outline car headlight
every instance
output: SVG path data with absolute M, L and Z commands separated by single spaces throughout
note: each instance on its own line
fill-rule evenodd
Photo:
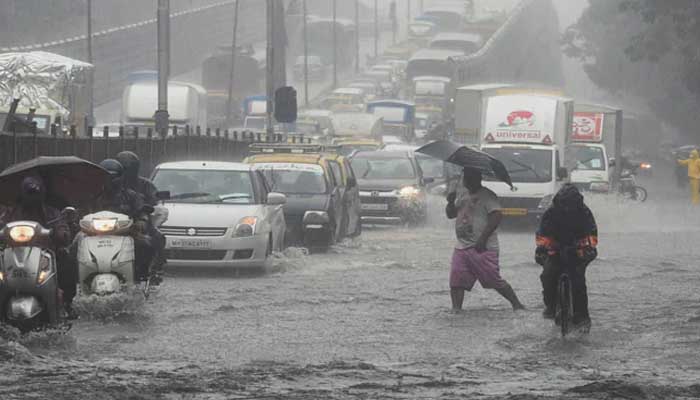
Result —
M 538 209 L 546 209 L 550 207 L 552 203 L 554 195 L 553 194 L 549 194 L 549 195 L 544 196 L 541 200 L 538 206 Z
M 111 232 L 115 230 L 117 225 L 117 218 L 111 219 L 92 219 L 92 228 L 95 232 L 100 233 L 107 233 Z
M 40 286 L 44 284 L 48 278 L 51 272 L 51 268 L 50 259 L 45 255 L 40 258 L 38 271 L 39 271 L 37 278 L 37 286 Z
M 248 216 L 240 219 L 235 228 L 233 237 L 249 237 L 255 235 L 255 230 L 257 223 L 257 217 L 252 216 Z
M 306 225 L 321 225 L 329 223 L 330 219 L 328 213 L 324 211 L 306 211 L 303 218 L 303 223 Z
M 4 282 L 5 278 L 4 271 L 0 271 L 0 284 Z
M 404 187 L 399 190 L 399 194 L 401 197 L 408 198 L 412 198 L 418 196 L 420 193 L 420 189 L 414 186 L 407 186 L 405 187 Z
M 27 243 L 31 241 L 35 235 L 35 230 L 32 226 L 20 225 L 14 227 L 9 230 L 9 235 L 13 242 L 18 243 Z
M 644 170 L 648 170 L 652 168 L 652 165 L 650 163 L 644 162 L 640 164 L 640 168 Z

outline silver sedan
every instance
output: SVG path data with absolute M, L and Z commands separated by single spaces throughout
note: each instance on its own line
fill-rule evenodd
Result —
M 153 179 L 160 191 L 170 191 L 170 196 L 165 205 L 169 212 L 168 221 L 160 228 L 167 238 L 166 251 L 169 266 L 182 267 L 212 267 L 265 268 L 269 266 L 269 257 L 272 253 L 283 249 L 286 225 L 282 208 L 287 199 L 283 194 L 271 192 L 262 174 L 251 169 L 251 165 L 238 163 L 199 161 L 189 161 L 161 164 L 154 170 Z

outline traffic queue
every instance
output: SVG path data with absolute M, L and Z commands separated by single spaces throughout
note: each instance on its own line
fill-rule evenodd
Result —
M 388 49 L 363 72 L 311 103 L 293 123 L 277 124 L 272 128 L 282 141 L 250 144 L 247 156 L 235 162 L 205 160 L 168 162 L 155 166 L 151 176 L 154 187 L 147 201 L 126 187 L 125 166 L 115 160 L 106 160 L 99 166 L 76 158 L 40 158 L 2 172 L 0 180 L 19 190 L 25 179 L 35 176 L 50 180 L 31 192 L 40 193 L 45 204 L 64 211 L 50 218 L 21 219 L 3 222 L 1 240 L 5 245 L 0 281 L 3 320 L 28 330 L 42 323 L 57 324 L 59 304 L 70 305 L 62 296 L 77 287 L 79 295 L 109 296 L 136 285 L 147 297 L 163 266 L 268 269 L 275 254 L 290 246 L 307 248 L 310 252 L 325 252 L 343 239 L 359 237 L 367 224 L 392 224 L 411 227 L 424 224 L 428 217 L 428 195 L 454 192 L 462 171 L 441 159 L 415 153 L 420 145 L 444 138 L 482 151 L 506 166 L 508 182 L 486 176 L 484 185 L 499 196 L 505 218 L 538 220 L 564 182 L 570 181 L 583 190 L 606 193 L 616 190 L 635 200 L 643 200 L 632 172 L 622 173 L 620 138 L 621 109 L 577 103 L 559 89 L 514 83 L 471 82 L 464 86 L 455 73 L 451 58 L 478 52 L 505 18 L 499 14 L 466 17 L 463 10 L 428 10 L 409 26 L 410 39 Z M 267 98 L 256 94 L 243 100 L 243 130 L 257 132 L 268 130 Z M 71 232 L 61 243 L 54 243 L 57 223 Z M 18 268 L 19 262 L 32 268 Z M 110 198 L 97 201 L 101 194 Z M 129 87 L 137 93 L 138 84 Z

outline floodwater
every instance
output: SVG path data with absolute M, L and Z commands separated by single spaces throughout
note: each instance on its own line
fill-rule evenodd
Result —
M 467 295 L 463 314 L 449 312 L 448 265 L 453 237 L 451 225 L 439 214 L 443 202 L 436 198 L 430 226 L 419 229 L 396 227 L 367 229 L 360 239 L 339 244 L 330 254 L 306 255 L 301 249 L 290 249 L 277 257 L 273 271 L 262 276 L 176 271 L 147 302 L 124 299 L 111 312 L 98 302 L 83 301 L 82 318 L 67 332 L 47 332 L 20 337 L 7 328 L 0 331 L 0 399 L 344 399 L 423 398 L 531 399 L 548 398 L 600 399 L 617 398 L 639 399 L 700 398 L 700 291 L 699 247 L 700 213 L 677 198 L 686 194 L 664 187 L 666 197 L 650 188 L 650 200 L 644 204 L 631 204 L 605 198 L 589 198 L 601 229 L 600 257 L 588 271 L 592 333 L 563 339 L 551 322 L 541 319 L 540 269 L 533 261 L 533 233 L 522 226 L 501 231 L 503 276 L 512 284 L 529 310 L 515 313 L 497 293 L 478 288 Z

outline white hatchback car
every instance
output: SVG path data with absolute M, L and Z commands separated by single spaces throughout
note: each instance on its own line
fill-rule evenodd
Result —
M 169 212 L 168 220 L 161 230 L 167 238 L 166 249 L 168 265 L 178 267 L 214 267 L 267 268 L 271 252 L 283 249 L 286 226 L 283 209 L 286 199 L 283 194 L 271 192 L 262 173 L 253 170 L 249 164 L 224 162 L 189 161 L 160 164 L 153 172 L 153 181 L 160 191 L 170 191 L 170 199 L 164 202 Z

